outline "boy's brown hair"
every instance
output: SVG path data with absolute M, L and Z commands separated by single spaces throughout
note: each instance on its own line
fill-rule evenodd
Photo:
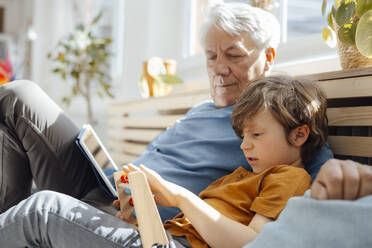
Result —
M 323 145 L 326 141 L 328 133 L 326 112 L 327 106 L 325 93 L 312 81 L 303 79 L 295 79 L 289 76 L 274 76 L 261 79 L 254 82 L 245 88 L 238 100 L 232 112 L 231 123 L 236 134 L 240 137 L 242 136 L 242 130 L 245 119 L 253 117 L 262 108 L 269 110 L 274 117 L 284 128 L 288 138 L 290 131 L 297 127 L 304 125 L 308 126 L 310 130 L 308 139 L 301 148 L 301 156 L 303 164 L 306 165 Z

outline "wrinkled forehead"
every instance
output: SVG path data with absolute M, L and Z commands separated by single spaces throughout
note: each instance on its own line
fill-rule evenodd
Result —
M 232 35 L 223 30 L 216 28 L 212 28 L 208 30 L 205 40 L 205 50 L 208 51 L 215 52 L 218 50 L 227 51 L 233 49 L 246 50 L 250 51 L 251 50 L 257 50 L 258 47 L 253 40 L 249 35 L 245 33 L 241 33 L 240 35 Z

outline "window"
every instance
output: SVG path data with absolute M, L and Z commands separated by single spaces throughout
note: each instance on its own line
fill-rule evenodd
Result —
M 321 37 L 321 31 L 324 25 L 326 25 L 325 19 L 321 14 L 321 8 L 322 0 L 275 0 L 277 8 L 273 12 L 277 17 L 281 25 L 282 32 L 281 43 L 278 49 L 278 62 L 289 62 L 297 59 L 312 58 L 319 56 L 331 56 L 336 54 L 335 50 L 328 47 L 323 41 Z M 190 15 L 189 17 L 190 26 L 189 30 L 190 34 L 186 40 L 188 41 L 185 57 L 196 56 L 202 53 L 202 49 L 199 42 L 199 32 L 202 21 L 204 8 L 213 0 L 189 0 Z M 225 0 L 225 2 L 252 2 L 249 0 Z
M 209 0 L 190 0 L 190 2 L 185 4 L 190 4 L 190 13 L 189 11 L 190 16 L 186 16 L 186 20 L 190 21 L 189 30 L 190 35 L 189 36 L 187 45 L 188 49 L 186 49 L 185 56 L 191 56 L 199 54 L 203 52 L 202 49 L 200 42 L 200 28 L 202 24 L 203 20 L 203 13 L 208 4 Z
M 287 8 L 287 34 L 286 41 L 294 40 L 303 37 L 314 35 L 320 36 L 322 29 L 325 24 L 325 19 L 321 15 L 321 1 L 307 0 L 297 0 L 295 1 L 282 1 L 283 3 L 282 8 Z M 285 25 L 285 23 L 282 24 Z

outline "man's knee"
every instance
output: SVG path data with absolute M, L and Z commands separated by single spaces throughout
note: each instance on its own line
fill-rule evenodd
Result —
M 41 90 L 39 86 L 34 82 L 29 80 L 17 80 L 6 84 L 1 87 L 0 88 L 0 92 L 3 93 L 3 92 L 7 94 L 3 94 L 12 97 L 16 97 L 20 95 L 24 95 L 25 92 L 29 92 L 30 90 L 34 91 L 35 90 Z
M 10 114 L 8 107 L 13 109 L 17 106 L 20 106 L 30 101 L 30 99 L 40 99 L 44 93 L 42 89 L 35 83 L 31 81 L 27 80 L 18 80 L 6 84 L 0 87 L 0 106 L 2 114 Z
M 53 209 L 57 206 L 62 205 L 63 202 L 68 201 L 70 197 L 64 194 L 53 191 L 47 190 L 43 190 L 33 194 L 27 199 L 26 200 L 26 207 L 33 208 L 37 207 L 36 208 L 44 210 L 49 210 Z
M 24 118 L 33 123 L 42 125 L 42 128 L 48 124 L 44 122 L 53 123 L 63 111 L 37 84 L 31 81 L 23 80 L 15 81 L 0 87 L 0 117 L 2 116 L 4 121 L 10 123 L 15 126 L 20 117 Z
M 52 199 L 54 199 L 58 193 L 53 191 L 47 190 L 41 190 L 43 191 L 39 191 L 31 195 L 28 199 L 33 202 L 39 202 L 44 203 L 51 200 Z

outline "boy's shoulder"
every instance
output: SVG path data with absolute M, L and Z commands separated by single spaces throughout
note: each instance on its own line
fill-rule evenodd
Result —
M 273 173 L 304 173 L 308 174 L 306 170 L 303 168 L 290 165 L 285 165 L 281 164 L 283 165 L 277 165 L 269 168 L 264 171 L 267 171 Z
M 311 177 L 305 169 L 293 166 L 287 165 L 278 165 L 270 168 L 262 172 L 262 173 L 266 173 L 263 175 L 263 181 L 262 183 L 266 185 L 275 185 L 279 186 L 281 185 L 285 187 L 287 185 L 301 185 L 305 187 L 310 187 L 311 183 Z
M 301 168 L 289 165 L 277 165 L 267 169 L 260 173 L 261 174 L 264 181 L 278 182 L 289 183 L 293 180 L 294 180 L 293 183 L 295 183 L 294 181 L 304 181 L 309 183 L 310 185 L 311 181 L 311 177 L 307 171 L 303 168 Z

